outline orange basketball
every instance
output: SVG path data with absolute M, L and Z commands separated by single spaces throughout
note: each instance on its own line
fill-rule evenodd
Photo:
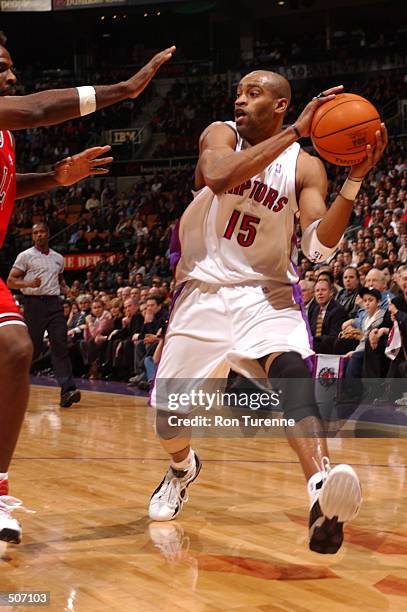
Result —
M 369 101 L 362 97 L 354 94 L 345 93 L 338 95 L 332 100 L 320 106 L 313 116 L 311 131 L 311 137 L 313 145 L 321 157 L 336 165 L 343 166 L 350 166 L 362 162 L 366 157 L 366 144 L 375 144 L 376 140 L 375 135 L 376 131 L 380 129 L 381 121 L 378 111 Z

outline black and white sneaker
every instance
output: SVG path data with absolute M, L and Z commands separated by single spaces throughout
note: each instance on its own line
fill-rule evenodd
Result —
M 177 470 L 170 466 L 164 478 L 151 497 L 149 507 L 149 515 L 152 520 L 157 521 L 167 521 L 175 519 L 180 513 L 184 503 L 188 502 L 188 493 L 187 488 L 197 477 L 201 469 L 202 465 L 195 451 L 193 454 L 193 465 L 187 470 Z
M 308 486 L 311 502 L 310 516 L 309 521 L 310 536 L 309 546 L 312 551 L 322 554 L 335 554 L 341 546 L 343 541 L 343 525 L 357 516 L 362 500 L 361 487 L 358 477 L 351 466 L 343 464 L 330 468 L 328 457 L 324 457 L 321 471 L 310 479 Z

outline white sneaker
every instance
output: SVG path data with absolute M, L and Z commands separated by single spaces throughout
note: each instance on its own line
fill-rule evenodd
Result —
M 16 509 L 22 508 L 22 503 L 19 499 L 6 495 L 4 496 L 0 496 L 0 541 L 3 541 L 17 544 L 21 542 L 22 530 L 20 523 L 16 519 L 11 516 L 11 512 Z
M 149 509 L 149 515 L 152 520 L 157 521 L 168 521 L 176 518 L 180 513 L 184 504 L 188 501 L 187 487 L 195 480 L 199 473 L 202 465 L 196 453 L 194 453 L 194 462 L 191 468 L 185 471 L 177 470 L 170 466 L 163 480 L 154 492 L 150 500 Z
M 343 543 L 343 524 L 355 518 L 359 510 L 362 500 L 361 488 L 359 480 L 355 472 L 351 466 L 344 464 L 338 465 L 331 469 L 328 458 L 324 457 L 322 461 L 323 465 L 319 474 L 320 478 L 316 475 L 310 479 L 308 486 L 311 502 L 310 516 L 309 520 L 310 538 L 309 546 L 312 551 L 324 554 L 333 554 L 337 552 Z

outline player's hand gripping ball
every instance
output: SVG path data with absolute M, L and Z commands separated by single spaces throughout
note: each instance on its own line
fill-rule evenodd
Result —
M 353 166 L 362 162 L 367 156 L 366 145 L 376 145 L 376 133 L 381 127 L 381 121 L 378 111 L 367 99 L 354 94 L 344 93 L 338 95 L 332 100 L 320 106 L 313 116 L 311 128 L 311 139 L 315 149 L 326 160 L 336 165 L 343 166 Z

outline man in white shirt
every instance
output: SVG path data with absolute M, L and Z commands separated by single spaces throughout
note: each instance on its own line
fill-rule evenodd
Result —
M 7 282 L 9 288 L 20 290 L 24 296 L 24 316 L 34 348 L 33 358 L 34 360 L 40 355 L 45 331 L 47 331 L 50 342 L 52 363 L 54 372 L 61 389 L 60 407 L 68 407 L 80 401 L 81 397 L 80 391 L 76 387 L 72 374 L 72 367 L 67 346 L 67 324 L 64 316 L 61 295 L 67 292 L 67 288 L 63 277 L 64 261 L 63 256 L 48 247 L 49 231 L 47 226 L 43 222 L 33 225 L 32 234 L 34 246 L 20 253 L 14 263 Z

